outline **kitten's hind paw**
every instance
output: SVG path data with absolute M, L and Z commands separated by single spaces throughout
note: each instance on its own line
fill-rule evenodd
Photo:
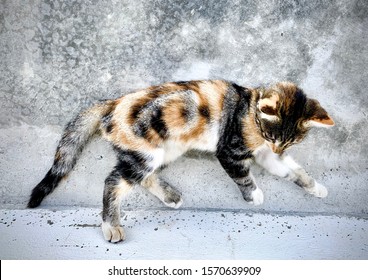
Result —
M 264 201 L 264 197 L 263 192 L 260 188 L 257 187 L 253 192 L 252 190 L 251 196 L 251 200 L 247 202 L 255 206 L 261 205 Z
M 125 240 L 125 236 L 124 229 L 120 226 L 113 226 L 109 223 L 107 222 L 103 222 L 101 226 L 105 240 L 110 242 L 113 243 L 117 243 Z
M 183 201 L 180 195 L 174 195 L 166 197 L 165 196 L 164 203 L 165 205 L 172 208 L 177 209 L 182 205 Z
M 168 185 L 164 187 L 164 197 L 163 201 L 166 206 L 177 209 L 178 208 L 182 205 L 183 201 L 181 197 L 181 196 L 180 192 L 179 192 L 170 186 L 168 186 Z
M 320 184 L 316 182 L 313 188 L 304 189 L 308 192 L 308 193 L 320 198 L 323 198 L 327 196 L 328 195 L 328 191 L 327 188 Z

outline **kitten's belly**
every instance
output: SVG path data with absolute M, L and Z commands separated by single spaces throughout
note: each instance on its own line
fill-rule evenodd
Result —
M 192 143 L 191 144 L 191 149 L 193 149 L 205 151 L 214 152 L 217 150 L 217 146 L 219 139 L 219 123 L 217 122 L 213 124 L 212 124 L 210 128 L 203 133 L 198 139 L 194 139 Z
M 163 165 L 167 164 L 175 160 L 185 153 L 188 149 L 189 148 L 177 141 L 171 140 L 169 140 L 164 143 L 162 147 L 151 150 L 148 152 L 146 152 L 146 155 L 151 158 L 151 159 L 148 164 L 153 170 L 155 170 Z
M 215 123 L 201 135 L 197 138 L 185 142 L 178 140 L 169 140 L 165 141 L 164 146 L 164 164 L 171 162 L 175 160 L 179 157 L 185 153 L 190 150 L 199 150 L 203 151 L 214 152 L 217 150 L 217 146 L 219 139 L 219 124 Z
M 164 151 L 163 164 L 166 164 L 175 160 L 189 150 L 188 147 L 181 142 L 172 140 L 168 140 L 170 141 L 166 141 L 164 145 Z
M 175 139 L 169 139 L 164 142 L 161 147 L 145 152 L 151 159 L 148 165 L 154 170 L 165 164 L 167 164 L 175 160 L 190 150 L 199 150 L 213 152 L 217 151 L 217 144 L 219 140 L 219 127 L 218 123 L 215 123 L 198 137 L 187 141 L 182 141 L 179 137 Z

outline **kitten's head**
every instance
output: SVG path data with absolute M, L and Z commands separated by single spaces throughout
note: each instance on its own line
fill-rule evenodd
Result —
M 282 154 L 284 150 L 292 145 L 302 141 L 311 127 L 330 127 L 334 125 L 334 121 L 322 107 L 317 100 L 308 98 L 300 88 L 293 84 L 288 82 L 281 82 L 270 88 L 261 91 L 259 99 L 257 103 L 256 120 L 263 137 L 271 148 L 275 153 Z

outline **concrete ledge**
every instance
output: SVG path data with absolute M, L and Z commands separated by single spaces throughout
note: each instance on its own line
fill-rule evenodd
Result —
M 0 259 L 166 259 L 368 259 L 368 220 L 350 217 L 324 216 L 283 216 L 267 214 L 251 214 L 243 212 L 223 211 L 156 210 L 126 211 L 122 222 L 126 230 L 127 240 L 118 244 L 111 244 L 103 240 L 100 228 L 100 210 L 95 208 L 52 210 L 45 209 L 31 210 L 0 210 L 0 229 L 1 233 L 0 246 Z

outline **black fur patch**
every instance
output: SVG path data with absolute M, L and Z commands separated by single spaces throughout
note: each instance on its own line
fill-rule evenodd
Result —
M 217 148 L 216 154 L 218 158 L 226 160 L 231 157 L 234 160 L 241 160 L 252 157 L 251 153 L 245 145 L 242 135 L 242 118 L 248 111 L 251 97 L 249 92 L 244 88 L 234 84 L 229 86 L 228 92 L 225 97 L 224 104 L 225 116 L 221 125 L 220 132 L 221 133 Z
M 211 118 L 210 114 L 210 110 L 208 106 L 204 105 L 200 106 L 198 110 L 199 110 L 200 115 L 205 118 L 206 118 L 207 122 L 210 122 Z
M 132 184 L 140 183 L 147 174 L 153 170 L 147 164 L 151 159 L 145 156 L 138 152 L 129 150 L 122 150 L 118 148 L 114 148 L 118 153 L 118 163 L 116 169 L 121 177 L 127 181 Z
M 249 90 L 246 88 L 238 85 L 234 83 L 233 82 L 230 86 L 230 88 L 232 87 L 239 95 L 243 95 L 244 96 L 249 97 Z
M 53 174 L 51 169 L 50 169 L 41 182 L 33 189 L 28 205 L 29 208 L 34 208 L 39 206 L 45 197 L 53 191 L 57 186 L 63 177 Z
M 245 114 L 247 114 L 250 103 L 250 94 L 245 90 L 247 89 L 237 86 L 230 86 L 224 101 L 226 113 L 226 116 L 223 120 L 220 138 L 217 149 L 216 155 L 222 166 L 231 178 L 235 180 L 241 178 L 248 178 L 249 172 L 249 167 L 245 166 L 243 161 L 252 157 L 250 150 L 245 145 L 242 133 L 243 129 L 242 119 Z M 246 200 L 250 200 L 249 195 L 254 186 L 251 179 L 249 181 L 249 185 L 243 185 L 238 183 L 240 189 L 241 189 L 243 196 Z
M 151 122 L 151 127 L 158 133 L 160 137 L 164 139 L 167 138 L 168 130 L 165 122 L 162 117 L 163 117 L 162 111 L 160 108 L 156 108 L 158 109 L 155 109 L 152 115 Z
M 113 128 L 113 125 L 111 121 L 112 117 L 112 112 L 110 112 L 108 113 L 103 116 L 101 120 L 102 124 L 102 126 L 106 129 L 104 130 L 108 133 L 112 133 L 111 132 Z
M 190 86 L 197 85 L 197 81 L 179 81 L 174 83 L 178 84 L 176 85 L 188 87 Z
M 149 124 L 145 122 L 141 121 L 138 121 L 133 128 L 134 133 L 138 136 L 141 137 L 145 138 L 147 135 L 148 130 L 149 128 Z
M 160 96 L 160 89 L 161 88 L 157 87 L 153 89 L 137 103 L 133 105 L 132 106 L 130 115 L 130 119 L 131 119 L 133 123 L 139 116 L 142 111 L 144 111 L 144 109 L 151 105 L 152 100 L 154 100 Z

